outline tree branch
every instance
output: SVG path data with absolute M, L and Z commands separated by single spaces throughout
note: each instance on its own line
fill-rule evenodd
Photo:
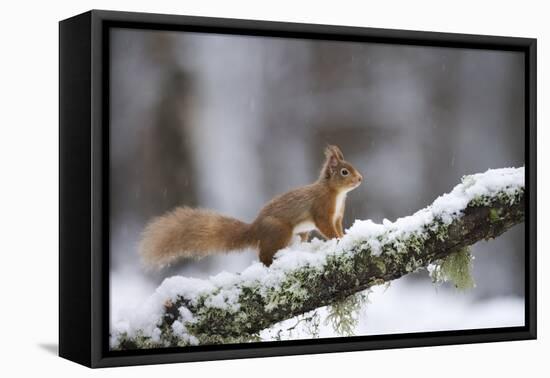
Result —
M 296 245 L 279 252 L 270 269 L 257 262 L 240 274 L 223 273 L 206 281 L 175 276 L 164 281 L 147 303 L 137 310 L 135 318 L 116 323 L 111 332 L 111 346 L 116 349 L 127 349 L 254 341 L 260 331 L 282 321 L 335 302 L 376 285 L 386 283 L 438 261 L 482 239 L 493 239 L 524 219 L 524 169 L 505 168 L 464 177 L 451 193 L 441 196 L 430 206 L 410 216 L 391 222 L 385 220 L 381 225 L 366 221 L 356 221 L 341 240 L 317 241 Z

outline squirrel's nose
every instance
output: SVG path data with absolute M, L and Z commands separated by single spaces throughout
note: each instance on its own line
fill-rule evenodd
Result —
M 362 175 L 359 175 L 357 179 L 358 182 L 361 182 L 363 178 Z

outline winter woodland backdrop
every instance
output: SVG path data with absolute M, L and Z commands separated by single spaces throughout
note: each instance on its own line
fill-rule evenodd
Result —
M 110 277 L 111 321 L 123 318 L 146 299 L 165 278 L 176 274 L 192 277 L 208 277 L 222 271 L 239 272 L 257 258 L 250 252 L 188 262 L 161 272 L 145 272 L 136 253 L 141 230 L 149 219 L 179 205 L 207 207 L 250 222 L 264 203 L 277 194 L 316 180 L 323 157 L 322 150 L 327 143 L 340 145 L 346 158 L 365 176 L 363 184 L 348 195 L 344 228 L 350 227 L 354 219 L 390 220 L 416 212 L 456 185 L 463 175 L 494 168 L 524 165 L 524 62 L 521 54 L 511 52 L 206 34 L 116 29 L 111 35 L 111 272 Z M 360 317 L 355 334 L 371 334 L 524 325 L 524 224 L 519 225 L 493 241 L 477 243 L 473 248 L 476 288 L 464 293 L 446 285 L 434 288 L 425 271 L 396 280 L 389 288 L 375 287 Z M 322 325 L 320 336 L 333 336 L 333 329 Z

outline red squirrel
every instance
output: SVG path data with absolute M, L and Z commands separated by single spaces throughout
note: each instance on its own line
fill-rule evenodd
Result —
M 200 258 L 213 254 L 218 254 L 245 248 L 254 248 L 258 250 L 260 260 L 265 266 L 270 266 L 277 251 L 286 247 L 291 241 L 293 235 L 299 235 L 303 242 L 307 240 L 310 231 L 317 230 L 327 239 L 343 237 L 342 220 L 344 213 L 346 194 L 360 185 L 363 176 L 346 160 L 338 146 L 328 145 L 325 150 L 326 158 L 317 181 L 311 184 L 294 189 L 284 194 L 276 196 L 263 207 L 254 221 L 248 224 L 233 218 L 224 216 L 209 210 L 180 207 L 152 220 L 143 231 L 140 250 L 143 260 L 148 266 L 161 268 L 183 258 Z

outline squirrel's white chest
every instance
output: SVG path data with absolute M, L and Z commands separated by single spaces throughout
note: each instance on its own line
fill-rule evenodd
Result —
M 333 218 L 333 222 L 336 222 L 336 219 L 342 216 L 344 208 L 347 192 L 343 191 L 336 196 L 335 204 L 335 208 Z
M 334 214 L 332 220 L 335 224 L 337 219 L 343 215 L 347 191 L 343 191 L 336 196 Z M 306 220 L 308 221 L 303 221 L 299 223 L 295 226 L 293 230 L 293 234 L 297 234 L 305 232 L 309 232 L 317 229 L 317 228 L 314 222 L 310 220 Z

